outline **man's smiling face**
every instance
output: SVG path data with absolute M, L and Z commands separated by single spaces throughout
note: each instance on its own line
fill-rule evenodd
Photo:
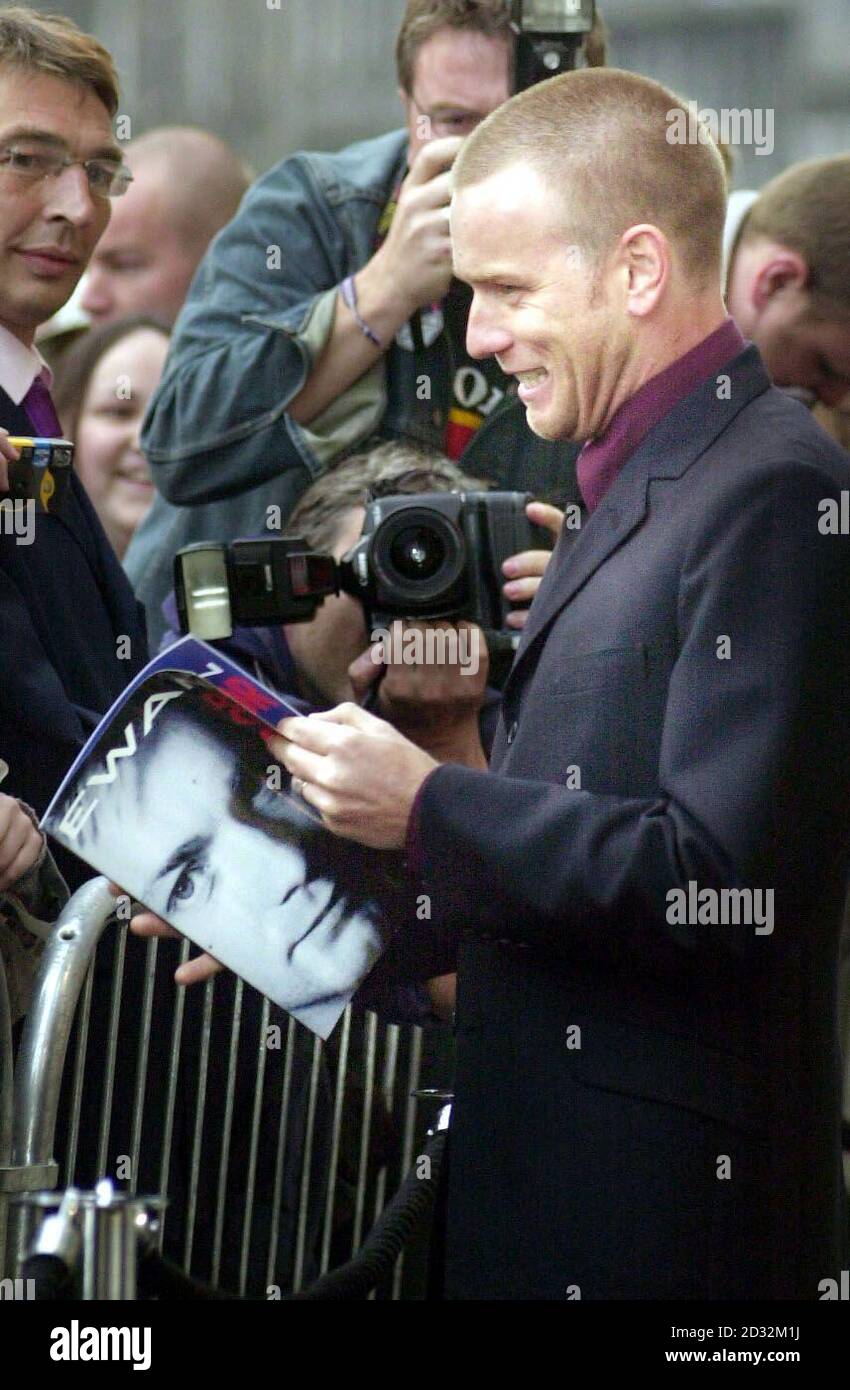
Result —
M 587 256 L 571 242 L 566 229 L 566 210 L 529 165 L 514 165 L 456 191 L 451 208 L 455 274 L 475 291 L 467 328 L 467 347 L 473 358 L 495 355 L 504 372 L 517 377 L 530 428 L 543 438 L 584 440 L 600 432 L 614 410 L 617 382 L 629 348 L 628 319 L 602 269 L 597 275 Z
M 84 169 L 77 165 L 65 169 L 58 177 L 29 183 L 0 165 L 0 322 L 26 344 L 31 343 L 35 328 L 50 317 L 69 299 L 110 216 L 110 203 L 107 197 L 92 197 Z M 92 90 L 53 76 L 0 67 L 0 152 L 13 145 L 24 151 L 55 153 L 77 161 L 98 157 L 121 158 L 121 152 L 113 137 L 109 112 Z

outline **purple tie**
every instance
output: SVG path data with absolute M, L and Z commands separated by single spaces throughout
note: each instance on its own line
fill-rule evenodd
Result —
M 45 438 L 62 438 L 62 428 L 54 407 L 50 391 L 40 373 L 34 380 L 29 390 L 21 403 L 37 436 Z

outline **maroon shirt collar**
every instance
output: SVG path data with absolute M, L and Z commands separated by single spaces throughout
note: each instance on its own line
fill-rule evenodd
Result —
M 724 323 L 700 343 L 646 383 L 617 410 L 604 434 L 586 443 L 577 459 L 577 473 L 580 490 L 589 512 L 593 512 L 639 445 L 654 426 L 699 385 L 741 352 L 745 343 L 734 321 L 728 316 Z

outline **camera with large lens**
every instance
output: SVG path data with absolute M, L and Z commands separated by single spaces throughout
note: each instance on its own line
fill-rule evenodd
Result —
M 386 626 L 395 619 L 466 619 L 483 627 L 492 651 L 514 648 L 518 633 L 506 628 L 506 616 L 514 608 L 502 594 L 502 561 L 524 550 L 549 548 L 551 540 L 525 516 L 531 494 L 495 491 L 391 495 L 369 501 L 361 537 L 338 565 L 332 556 L 310 551 L 305 542 L 292 536 L 236 541 L 231 544 L 202 543 L 183 548 L 174 559 L 175 589 L 181 631 L 206 640 L 229 638 L 236 626 L 262 626 L 309 621 L 326 596 L 344 591 L 362 602 L 369 627 Z
M 502 594 L 502 562 L 519 551 L 541 547 L 524 509 L 532 496 L 523 492 L 445 492 L 380 498 L 368 504 L 361 538 L 340 564 L 340 587 L 361 600 L 371 626 L 382 626 L 396 618 L 431 620 L 464 618 L 481 626 L 491 641 L 504 634 L 506 617 L 512 607 Z

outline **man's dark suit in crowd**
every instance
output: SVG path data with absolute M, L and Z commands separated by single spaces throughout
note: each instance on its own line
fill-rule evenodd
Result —
M 33 344 L 36 332 L 70 297 L 109 218 L 111 198 L 127 187 L 120 149 L 112 134 L 111 121 L 119 106 L 115 66 L 103 46 L 65 19 L 14 7 L 0 15 L 0 426 L 12 435 L 58 436 L 62 433 L 50 396 L 50 375 Z M 25 529 L 7 524 L 14 514 L 7 502 L 0 531 L 0 647 L 4 669 L 0 683 L 0 754 L 10 766 L 4 790 L 26 801 L 41 815 L 72 761 L 99 720 L 146 659 L 146 639 L 138 607 L 80 483 L 73 475 L 63 496 L 58 488 L 47 512 L 34 512 Z M 69 855 L 57 853 L 57 861 L 72 889 L 91 874 Z M 10 448 L 4 441 L 0 461 L 0 499 L 4 496 Z
M 285 723 L 273 747 L 332 830 L 382 849 L 404 846 L 431 905 L 434 938 L 459 930 L 456 1093 L 451 1130 L 445 1293 L 455 1299 L 817 1299 L 839 1272 L 843 1248 L 836 967 L 850 850 L 850 542 L 835 521 L 850 490 L 848 459 L 799 405 L 771 385 L 760 356 L 725 315 L 719 286 L 725 174 L 714 146 L 669 144 L 669 112 L 685 108 L 673 93 L 632 73 L 571 72 L 517 96 L 471 136 L 456 164 L 451 223 L 456 273 L 474 288 L 467 347 L 517 375 L 530 426 L 544 436 L 586 440 L 576 468 L 589 516 L 572 544 L 564 532 L 536 595 L 507 684 L 489 772 L 430 763 L 406 741 L 354 706 Z
M 41 813 L 90 732 L 146 659 L 145 639 L 138 606 L 80 482 L 74 477 L 58 513 L 36 515 L 33 544 L 25 545 L 9 529 L 0 532 L 0 636 L 3 653 L 3 678 L 0 684 L 0 725 L 3 755 L 11 770 L 3 789 L 25 800 Z M 31 435 L 37 432 L 22 406 L 16 407 L 0 387 L 0 424 L 13 435 Z M 91 873 L 65 854 L 61 866 L 70 884 L 77 885 Z M 129 660 L 119 657 L 119 638 L 129 638 Z
M 850 817 L 850 725 L 838 717 L 850 694 L 848 542 L 818 534 L 818 503 L 850 485 L 847 460 L 800 407 L 772 388 L 754 347 L 727 365 L 731 398 L 718 402 L 715 376 L 689 394 L 652 430 L 587 523 L 573 549 L 559 548 L 539 591 L 508 685 L 488 783 L 460 768 L 440 768 L 424 786 L 419 823 L 427 885 L 443 912 L 456 903 L 467 927 L 459 956 L 458 1051 L 448 1234 L 448 1294 L 457 1297 L 568 1297 L 571 1285 L 585 1298 L 811 1298 L 838 1266 L 841 1198 L 834 984 Z M 670 923 L 669 890 L 757 886 L 774 893 L 773 924 Z M 579 768 L 581 791 L 564 790 Z

